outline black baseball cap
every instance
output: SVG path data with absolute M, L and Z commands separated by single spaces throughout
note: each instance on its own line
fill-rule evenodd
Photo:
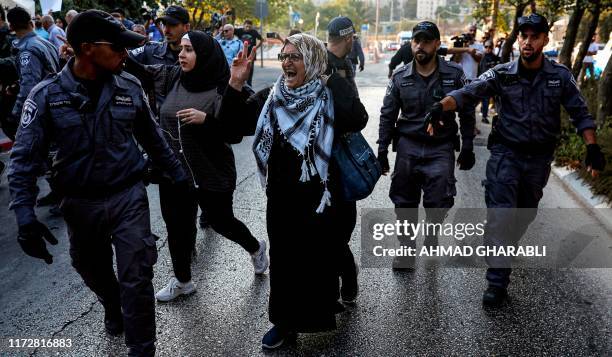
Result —
M 90 43 L 98 41 L 107 41 L 120 46 L 128 48 L 139 46 L 146 37 L 135 32 L 126 29 L 124 25 L 110 14 L 99 10 L 87 10 L 76 15 L 67 28 L 67 39 L 69 43 L 73 48 L 77 48 L 83 43 Z
M 331 36 L 346 36 L 355 33 L 355 28 L 354 30 L 353 22 L 347 17 L 342 16 L 338 16 L 330 21 L 328 25 L 328 34 Z
M 167 8 L 164 12 L 163 16 L 159 17 L 156 22 L 158 21 L 164 24 L 176 25 L 181 23 L 186 25 L 190 20 L 188 11 L 182 7 L 173 5 Z
M 519 17 L 518 22 L 518 27 L 519 31 L 523 31 L 524 29 L 529 28 L 533 29 L 537 33 L 544 33 L 548 34 L 549 30 L 550 30 L 547 19 L 544 16 L 534 13 L 526 16 Z
M 111 15 L 113 13 L 117 13 L 124 17 L 125 17 L 125 11 L 121 8 L 116 8 L 111 11 Z
M 422 21 L 417 24 L 413 27 L 412 34 L 412 38 L 416 38 L 417 36 L 424 37 L 430 39 L 440 40 L 440 33 L 435 23 L 428 21 Z

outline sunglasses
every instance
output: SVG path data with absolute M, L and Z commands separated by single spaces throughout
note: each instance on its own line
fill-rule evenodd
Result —
M 101 41 L 96 41 L 98 42 L 93 42 L 94 45 L 109 45 L 112 51 L 120 53 L 127 51 L 126 50 L 125 46 L 109 42 Z
M 289 59 L 289 61 L 294 62 L 299 61 L 303 59 L 303 55 L 299 53 L 279 53 L 278 55 L 278 59 L 280 62 L 284 62 L 285 60 Z
M 222 30 L 223 33 L 230 32 L 230 30 Z
M 494 48 L 491 46 L 484 46 L 485 49 L 490 48 Z

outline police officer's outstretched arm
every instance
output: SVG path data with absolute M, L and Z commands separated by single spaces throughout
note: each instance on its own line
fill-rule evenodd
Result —
M 485 98 L 492 97 L 499 94 L 499 86 L 497 82 L 497 73 L 494 69 L 490 69 L 475 80 L 461 88 L 451 92 L 439 102 L 434 104 L 428 116 L 432 117 L 432 122 L 437 122 L 445 111 L 457 111 L 462 112 L 465 107 L 476 106 L 479 101 Z M 435 128 L 430 124 L 426 131 L 431 135 L 433 135 Z M 463 76 L 461 81 L 465 82 L 465 77 Z
M 378 147 L 378 159 L 383 171 L 385 175 L 390 171 L 390 166 L 388 160 L 388 147 L 391 143 L 395 134 L 395 129 L 396 123 L 401 106 L 401 101 L 398 88 L 394 81 L 395 77 L 393 77 L 388 84 L 382 106 L 379 124 L 379 137 L 377 141 Z
M 149 155 L 154 163 L 163 170 L 169 173 L 172 178 L 175 182 L 183 182 L 187 180 L 187 176 L 180 163 L 165 140 L 157 123 L 155 122 L 153 114 L 147 102 L 144 97 L 144 92 L 141 91 L 139 100 L 140 105 L 134 127 L 134 135 L 138 141 Z
M 43 174 L 48 151 L 49 141 L 47 133 L 46 112 L 47 105 L 44 91 L 38 86 L 23 103 L 23 109 L 15 143 L 11 152 L 8 175 L 9 187 L 12 198 L 10 208 L 14 210 L 17 217 L 18 229 L 18 241 L 23 251 L 30 256 L 44 260 L 48 264 L 52 264 L 52 256 L 47 250 L 45 240 L 54 245 L 59 243 L 46 226 L 37 220 L 34 210 L 38 189 L 36 182 L 38 176 Z
M 582 134 L 587 146 L 587 152 L 585 160 L 585 165 L 594 178 L 598 176 L 599 172 L 603 171 L 606 163 L 605 158 L 596 140 L 596 133 L 595 135 L 596 126 L 592 116 L 589 112 L 584 98 L 580 92 L 572 75 L 568 70 L 566 76 L 564 83 L 563 92 L 561 96 L 561 103 L 568 113 L 572 124 L 576 129 L 578 134 Z

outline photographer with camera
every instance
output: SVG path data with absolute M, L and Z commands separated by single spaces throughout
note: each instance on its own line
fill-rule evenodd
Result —
M 454 42 L 453 47 L 456 53 L 454 60 L 461 65 L 465 74 L 468 83 L 477 78 L 478 72 L 478 64 L 481 60 L 483 56 L 484 48 L 481 44 L 475 42 L 476 32 L 477 30 L 476 25 L 470 25 L 467 33 L 451 38 Z

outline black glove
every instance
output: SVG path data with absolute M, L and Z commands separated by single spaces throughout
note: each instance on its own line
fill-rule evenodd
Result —
M 460 152 L 457 161 L 460 170 L 468 170 L 472 169 L 475 164 L 475 155 L 473 151 L 468 149 L 463 148 Z
M 390 167 L 388 159 L 388 151 L 386 150 L 384 151 L 380 151 L 377 158 L 382 170 L 382 174 L 384 175 L 386 174 L 390 171 Z
M 429 126 L 427 125 L 432 124 L 434 131 L 440 129 L 443 125 L 442 120 L 443 112 L 443 105 L 439 102 L 434 102 L 430 110 L 426 115 L 425 120 L 425 130 Z
M 35 221 L 19 227 L 18 231 L 18 241 L 22 249 L 27 255 L 44 260 L 47 264 L 51 264 L 53 261 L 52 256 L 48 251 L 43 238 L 52 245 L 57 245 L 58 241 L 46 226 L 38 221 Z
M 432 120 L 439 121 L 443 120 L 442 119 L 443 111 L 443 105 L 439 102 L 435 102 L 434 104 L 433 102 L 431 109 L 430 108 L 430 112 L 432 115 Z
M 598 144 L 588 144 L 586 148 L 587 152 L 585 160 L 585 166 L 588 168 L 599 171 L 603 171 L 606 163 L 605 158 Z
M 359 66 L 359 70 L 361 73 L 364 69 L 364 65 L 362 62 Z
M 143 180 L 145 185 L 152 184 L 168 184 L 173 182 L 169 175 L 151 162 L 150 161 L 144 171 Z

